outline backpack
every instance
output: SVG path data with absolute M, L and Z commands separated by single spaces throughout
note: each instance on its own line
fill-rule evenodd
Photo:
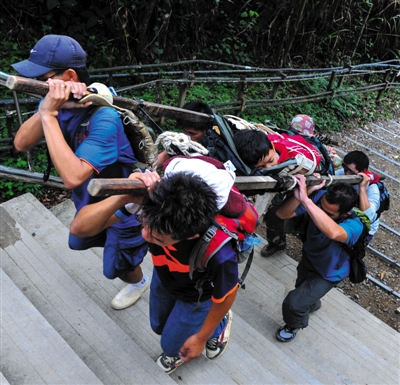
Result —
M 236 218 L 230 218 L 217 213 L 213 223 L 199 239 L 193 248 L 189 257 L 190 277 L 192 279 L 194 270 L 205 271 L 210 260 L 225 244 L 233 240 L 235 244 L 237 261 L 241 263 L 247 260 L 246 266 L 238 282 L 243 289 L 245 288 L 244 281 L 251 265 L 254 253 L 254 245 L 262 242 L 254 233 L 259 222 L 258 218 L 258 214 L 253 205 L 246 198 L 246 209 L 243 215 Z M 196 283 L 196 288 L 199 292 L 199 300 L 202 294 L 202 284 L 211 278 L 207 275 L 203 278 L 199 279 Z
M 132 111 L 113 105 L 108 98 L 108 95 L 105 97 L 99 94 L 93 93 L 82 98 L 79 102 L 84 103 L 91 101 L 96 108 L 94 110 L 86 124 L 89 126 L 90 119 L 101 109 L 107 107 L 111 107 L 117 110 L 121 118 L 125 133 L 134 153 L 135 157 L 138 161 L 135 165 L 140 168 L 145 168 L 156 169 L 157 165 L 158 153 L 157 148 L 154 143 L 154 132 L 140 121 Z M 47 182 L 49 178 L 52 164 L 50 154 L 47 147 L 47 167 L 43 177 L 43 181 Z M 98 83 L 92 83 L 101 90 L 107 89 L 112 101 L 112 95 L 105 85 Z
M 361 221 L 363 225 L 363 230 L 356 243 L 351 247 L 343 243 L 342 246 L 347 253 L 350 257 L 350 269 L 349 278 L 350 282 L 355 283 L 359 283 L 363 282 L 366 278 L 367 274 L 367 269 L 365 264 L 363 260 L 365 256 L 366 247 L 368 246 L 367 239 L 370 229 L 370 221 L 368 217 L 364 212 L 357 208 L 353 208 L 351 218 L 358 217 Z
M 215 122 L 219 130 L 219 134 L 213 129 L 208 129 L 203 136 L 202 141 L 203 145 L 208 149 L 208 156 L 217 159 L 223 163 L 230 161 L 233 165 L 234 170 L 237 176 L 263 175 L 256 169 L 252 169 L 242 161 L 236 149 L 233 139 L 234 134 L 232 130 L 231 126 L 225 117 L 220 115 L 213 111 Z M 227 165 L 225 166 L 228 168 L 231 166 Z
M 377 213 L 377 219 L 378 219 L 383 211 L 385 211 L 389 210 L 390 204 L 390 195 L 386 187 L 382 181 L 379 181 L 376 183 L 379 189 L 380 197 L 380 205 L 376 213 Z
M 323 175 L 335 175 L 335 171 L 333 162 L 326 148 L 318 136 L 312 136 L 302 135 L 294 129 L 290 127 L 289 129 L 284 129 L 277 127 L 275 123 L 271 121 L 265 121 L 266 126 L 277 132 L 281 134 L 285 133 L 289 135 L 299 135 L 301 136 L 314 147 L 318 150 L 322 158 L 320 163 L 316 171 Z
M 153 140 L 154 134 L 151 129 L 138 119 L 132 111 L 111 105 L 111 106 L 117 110 L 121 118 L 126 136 L 131 145 L 135 158 L 141 163 L 140 168 L 147 168 L 156 169 L 158 152 Z M 107 106 L 100 106 L 93 112 L 92 116 L 98 111 Z
M 269 175 L 267 176 L 291 174 L 300 172 L 306 175 L 311 175 L 314 171 L 322 173 L 321 171 L 326 172 L 327 167 L 321 167 L 327 162 L 322 162 L 324 158 L 323 154 L 319 151 L 316 138 L 314 142 L 313 137 L 307 137 L 288 131 L 279 129 L 274 123 L 267 125 L 245 121 L 244 119 L 231 115 L 224 116 L 232 131 L 247 129 L 262 131 L 266 134 L 273 145 L 280 155 L 279 164 L 264 170 L 258 171 L 262 175 Z M 332 163 L 326 149 L 324 149 L 328 165 Z M 331 172 L 334 172 L 332 164 Z M 250 174 L 253 175 L 260 175 L 258 174 Z

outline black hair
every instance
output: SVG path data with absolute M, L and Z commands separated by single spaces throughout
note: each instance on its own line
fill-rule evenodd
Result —
M 369 159 L 367 155 L 363 152 L 358 150 L 354 150 L 346 154 L 343 159 L 343 164 L 348 165 L 354 164 L 358 172 L 362 172 L 368 169 L 369 167 Z
M 166 176 L 159 180 L 149 192 L 145 198 L 143 203 L 142 214 L 143 223 L 149 229 L 150 235 L 153 231 L 163 235 L 169 235 L 175 240 L 183 240 L 191 237 L 197 234 L 203 234 L 211 224 L 218 211 L 217 202 L 217 193 L 199 177 L 184 172 L 180 172 L 170 176 Z
M 79 81 L 80 82 L 85 83 L 87 87 L 88 86 L 92 83 L 88 70 L 85 68 L 69 68 L 75 71 L 78 77 Z M 53 69 L 52 71 L 56 72 L 50 77 L 61 75 L 66 71 L 68 70 L 64 68 L 65 69 Z
M 178 123 L 181 129 L 183 130 L 187 128 L 192 128 L 196 130 L 205 132 L 213 126 L 213 121 L 211 118 L 209 123 L 205 123 L 204 121 L 198 122 L 193 121 L 185 119 L 178 119 Z M 192 101 L 185 104 L 182 108 L 188 110 L 203 113 L 210 115 L 213 115 L 213 112 L 211 108 L 208 104 L 198 101 Z
M 241 158 L 248 166 L 253 167 L 260 161 L 268 155 L 270 151 L 273 147 L 270 141 L 265 133 L 261 131 L 247 129 L 236 131 L 234 138 L 234 142 L 236 149 L 238 153 Z
M 80 82 L 85 83 L 87 87 L 88 86 L 92 83 L 88 70 L 85 68 L 74 68 L 72 69 L 76 72 Z
M 349 211 L 354 207 L 355 207 L 358 201 L 358 195 L 357 191 L 353 187 L 353 186 L 347 183 L 337 183 L 329 186 L 325 195 L 325 198 L 328 203 L 337 205 L 339 208 L 339 213 L 343 214 Z

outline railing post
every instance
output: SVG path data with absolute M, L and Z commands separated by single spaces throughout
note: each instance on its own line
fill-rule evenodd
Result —
M 333 87 L 333 84 L 336 78 L 337 73 L 335 72 L 337 71 L 332 71 L 332 72 L 329 83 L 327 89 L 327 91 L 332 91 Z
M 113 74 L 111 69 L 109 73 L 108 76 L 109 74 L 108 86 L 112 86 L 113 82 Z M 112 58 L 110 55 L 108 58 L 108 64 L 109 68 L 112 68 Z
M 179 93 L 177 106 L 178 108 L 182 108 L 185 103 L 185 101 L 187 93 L 187 87 L 188 89 L 187 83 L 183 83 L 180 87 L 179 89 Z
M 376 102 L 378 102 L 383 93 L 387 90 L 389 83 L 389 81 L 388 80 L 392 72 L 392 70 L 391 68 L 387 70 L 383 81 L 385 83 L 385 87 L 379 91 L 377 96 L 376 98 Z
M 273 88 L 272 95 L 272 99 L 275 99 L 278 91 L 279 87 L 284 84 L 285 78 L 286 80 L 287 75 L 281 72 L 279 75 L 281 76 L 282 80 L 283 81 L 277 82 L 275 83 Z
M 13 97 L 15 105 L 18 118 L 19 125 L 21 126 L 23 123 L 22 115 L 21 113 L 20 106 L 17 93 L 15 92 L 17 91 L 13 91 Z M 33 162 L 32 161 L 31 153 L 29 150 L 26 154 L 28 166 L 28 168 L 30 172 L 34 172 Z
M 340 76 L 339 79 L 337 86 L 338 89 L 342 84 L 344 78 L 344 74 Z M 347 63 L 349 64 L 343 65 L 345 66 L 343 67 L 348 69 L 348 73 L 351 74 L 352 72 L 352 68 L 351 64 Z
M 156 83 L 156 103 L 161 104 L 162 104 L 163 94 L 163 82 L 162 80 L 158 80 Z M 160 124 L 164 123 L 164 117 L 159 118 L 159 122 Z
M 238 117 L 240 117 L 241 113 L 245 110 L 246 101 L 244 97 L 244 95 L 247 85 L 246 76 L 242 75 L 238 84 L 238 93 L 237 100 L 241 102 L 241 105 L 239 109 L 235 112 Z
M 192 88 L 194 84 L 195 77 L 193 72 L 191 73 L 188 71 L 184 71 L 183 74 L 183 79 L 191 80 L 191 83 L 183 82 L 179 90 L 178 105 L 177 103 L 178 108 L 182 108 L 185 103 L 186 96 L 187 94 L 187 90 L 188 88 Z

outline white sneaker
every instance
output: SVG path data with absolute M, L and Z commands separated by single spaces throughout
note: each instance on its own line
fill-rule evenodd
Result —
M 147 282 L 140 288 L 139 288 L 133 284 L 129 284 L 122 289 L 112 300 L 111 305 L 114 309 L 121 310 L 127 308 L 131 306 L 136 302 L 137 302 L 144 292 L 149 288 L 150 284 L 150 280 L 147 276 Z

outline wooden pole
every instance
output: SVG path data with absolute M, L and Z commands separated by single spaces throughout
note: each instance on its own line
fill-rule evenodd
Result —
M 211 115 L 169 106 L 138 100 L 114 96 L 113 98 L 113 102 L 116 106 L 127 109 L 134 110 L 140 105 L 149 115 L 174 119 L 181 119 L 190 120 L 194 122 L 208 122 L 214 119 Z M 0 71 L 0 83 L 13 91 L 25 93 L 38 97 L 42 97 L 46 95 L 48 91 L 48 86 L 46 82 L 10 75 Z
M 116 179 L 105 179 L 97 178 L 90 181 L 88 187 L 89 194 L 93 196 L 105 196 L 125 194 L 139 195 L 143 195 L 147 189 L 141 181 L 122 178 Z M 274 179 L 267 176 L 243 176 L 236 178 L 235 185 L 240 191 L 249 195 L 263 194 L 268 191 L 272 191 L 278 182 Z M 307 183 L 308 186 L 320 184 L 322 179 L 327 181 L 327 184 L 332 183 L 346 182 L 352 184 L 357 184 L 361 182 L 362 177 L 357 175 L 353 176 L 332 176 L 332 180 L 327 176 L 322 176 L 320 179 L 313 176 L 306 177 Z M 282 177 L 285 188 L 289 189 L 293 187 L 294 181 L 293 177 L 289 176 Z

